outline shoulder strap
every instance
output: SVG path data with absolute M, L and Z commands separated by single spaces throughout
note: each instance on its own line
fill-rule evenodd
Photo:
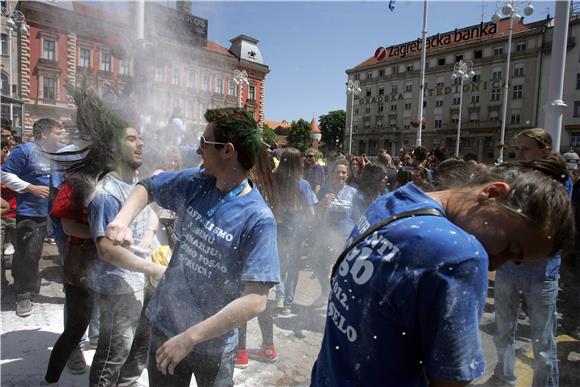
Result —
M 362 234 L 345 249 L 337 259 L 332 269 L 331 276 L 331 283 L 336 271 L 348 253 L 358 244 L 374 232 L 391 223 L 397 220 L 417 216 L 433 216 L 442 217 L 444 216 L 441 211 L 435 208 L 419 208 L 421 209 L 412 210 L 390 216 L 382 221 L 373 225 Z

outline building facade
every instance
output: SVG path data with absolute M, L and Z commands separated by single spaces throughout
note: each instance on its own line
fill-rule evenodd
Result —
M 498 154 L 505 81 L 509 78 L 509 87 L 506 120 L 506 143 L 509 144 L 514 134 L 524 129 L 543 125 L 543 106 L 546 102 L 546 92 L 553 20 L 525 24 L 522 20 L 513 27 L 510 73 L 506 74 L 509 19 L 502 19 L 498 24 L 484 23 L 428 37 L 425 84 L 424 88 L 422 144 L 428 149 L 443 146 L 452 152 L 455 147 L 459 117 L 460 87 L 463 88 L 462 100 L 460 154 L 486 162 L 494 161 Z M 422 41 L 415 41 L 378 49 L 375 55 L 347 72 L 349 79 L 360 81 L 362 91 L 355 99 L 351 107 L 351 97 L 347 98 L 347 123 L 352 115 L 353 153 L 373 155 L 380 149 L 385 149 L 394 154 L 415 146 L 417 137 L 417 123 L 420 86 L 420 58 Z M 570 28 L 565 93 L 566 102 L 573 105 L 580 98 L 576 83 L 579 59 L 577 46 L 579 19 L 573 18 Z M 472 61 L 475 75 L 461 84 L 460 78 L 451 78 L 456 63 L 461 60 Z M 569 111 L 564 118 L 565 132 L 572 133 L 579 120 Z M 563 144 L 569 145 L 570 135 L 563 135 Z
M 64 87 L 65 83 L 78 84 L 85 82 L 100 95 L 126 93 L 130 88 L 133 101 L 144 118 L 155 125 L 162 125 L 177 117 L 181 119 L 187 129 L 200 130 L 204 125 L 203 113 L 209 108 L 241 105 L 252 112 L 258 121 L 263 118 L 264 87 L 269 68 L 264 63 L 255 39 L 243 35 L 233 38 L 229 49 L 207 39 L 208 20 L 192 15 L 187 2 L 173 2 L 173 8 L 159 3 L 145 2 L 144 20 L 138 20 L 138 2 L 111 3 L 113 8 L 98 8 L 97 3 L 35 1 L 18 3 L 19 9 L 26 15 L 29 31 L 20 38 L 20 70 L 22 97 L 25 103 L 24 126 L 29 133 L 34 121 L 42 117 L 56 118 L 66 125 L 74 126 L 74 107 Z M 233 80 L 234 70 L 246 70 L 248 82 L 239 87 Z M 138 23 L 145 25 L 143 36 L 138 36 Z

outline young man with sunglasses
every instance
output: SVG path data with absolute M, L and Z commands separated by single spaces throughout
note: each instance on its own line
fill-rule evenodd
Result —
M 109 225 L 107 235 L 115 243 L 132 243 L 132 235 L 128 227 L 135 215 L 150 201 L 155 201 L 161 206 L 176 212 L 180 220 L 179 235 L 171 261 L 147 309 L 147 313 L 152 325 L 148 372 L 150 385 L 177 386 L 189 386 L 193 373 L 199 386 L 233 386 L 233 375 L 237 334 L 235 327 L 265 311 L 269 288 L 279 282 L 279 264 L 276 239 L 276 224 L 271 211 L 258 192 L 248 183 L 248 172 L 256 162 L 261 142 L 256 122 L 246 110 L 233 108 L 209 109 L 205 115 L 208 124 L 201 138 L 198 152 L 203 160 L 203 169 L 188 169 L 173 173 L 163 173 L 139 183 L 113 222 Z
M 318 163 L 317 151 L 314 149 L 309 149 L 305 155 L 305 160 L 303 170 L 304 179 L 310 183 L 311 187 L 315 194 L 317 195 L 325 181 L 325 175 L 324 168 L 320 165 Z

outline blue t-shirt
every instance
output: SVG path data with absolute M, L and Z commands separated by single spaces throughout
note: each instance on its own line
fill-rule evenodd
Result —
M 328 306 L 326 326 L 321 350 L 312 372 L 312 386 L 363 386 L 378 385 L 401 386 L 428 386 L 427 378 L 449 380 L 472 380 L 484 372 L 484 360 L 479 337 L 479 324 L 486 298 L 487 288 L 488 256 L 480 242 L 444 217 L 421 216 L 401 219 L 382 228 L 357 245 L 346 257 L 335 274 Z M 371 226 L 392 215 L 420 208 L 437 208 L 443 213 L 443 207 L 412 184 L 408 184 L 376 200 L 364 214 L 350 236 L 348 244 Z
M 2 170 L 16 175 L 21 179 L 33 185 L 46 186 L 50 186 L 50 180 L 51 168 L 49 160 L 45 157 L 44 153 L 36 143 L 31 142 L 19 145 L 12 150 L 7 160 L 2 166 Z M 49 208 L 49 198 L 40 198 L 29 192 L 25 192 L 17 194 L 17 207 L 16 212 L 18 216 L 37 217 L 47 217 Z
M 305 230 L 304 226 L 306 221 L 306 210 L 314 206 L 319 202 L 309 183 L 305 179 L 301 179 L 299 183 L 300 195 L 300 207 L 293 210 L 287 210 L 281 209 L 279 214 L 278 235 L 284 237 L 291 237 L 296 238 L 297 241 L 301 239 L 297 236 L 302 234 Z
M 98 184 L 88 206 L 89 223 L 92 239 L 96 242 L 100 237 L 105 237 L 108 224 L 115 218 L 135 184 L 119 179 L 109 172 Z M 110 264 L 98 256 L 92 263 L 89 271 L 88 280 L 88 287 L 99 294 L 128 294 L 143 290 L 145 282 L 143 273 L 135 272 Z M 138 245 L 141 240 L 151 211 L 147 206 L 135 219 L 130 226 L 133 233 L 133 244 Z
M 327 184 L 319 192 L 318 197 L 321 201 L 327 193 L 336 194 L 336 199 L 329 203 L 326 213 L 326 217 L 322 220 L 329 231 L 336 235 L 340 241 L 339 245 L 344 242 L 352 230 L 355 224 L 353 220 L 352 209 L 352 203 L 357 191 L 356 189 L 350 186 L 346 185 L 338 191 L 331 186 Z
M 276 234 L 276 224 L 273 214 L 255 187 L 247 194 L 233 197 L 218 208 L 212 217 L 208 218 L 207 214 L 225 195 L 216 188 L 216 178 L 204 174 L 203 170 L 195 168 L 173 173 L 163 173 L 153 177 L 151 183 L 150 198 L 162 207 L 176 212 L 181 219 L 178 232 L 179 236 L 169 265 L 150 302 L 146 313 L 152 324 L 167 336 L 172 337 L 183 332 L 192 326 L 212 316 L 243 294 L 245 282 L 276 283 L 280 281 Z M 231 352 L 237 345 L 237 331 L 233 330 L 221 336 L 196 345 L 192 351 L 202 354 L 217 354 Z

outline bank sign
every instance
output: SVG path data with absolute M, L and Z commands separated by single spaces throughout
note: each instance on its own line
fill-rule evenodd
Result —
M 452 44 L 467 42 L 474 39 L 480 39 L 487 36 L 493 35 L 497 33 L 497 24 L 490 22 L 485 23 L 481 22 L 479 26 L 474 26 L 459 30 L 459 29 L 443 34 L 438 34 L 431 36 L 426 39 L 426 49 L 439 48 Z M 379 62 L 392 57 L 404 58 L 408 55 L 422 50 L 422 39 L 419 38 L 415 41 L 409 42 L 388 47 L 380 47 L 376 49 L 374 56 Z

